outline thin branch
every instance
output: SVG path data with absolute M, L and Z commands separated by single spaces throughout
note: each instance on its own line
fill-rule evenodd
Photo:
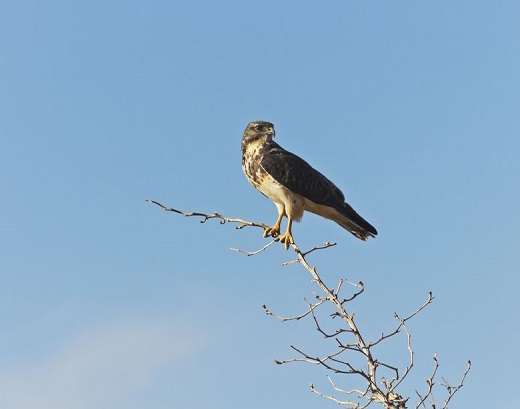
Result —
M 433 302 L 434 298 L 433 293 L 430 291 L 428 294 L 428 300 L 412 313 L 408 316 L 406 318 L 400 319 L 396 313 L 394 313 L 394 316 L 399 322 L 396 328 L 390 333 L 386 334 L 382 334 L 379 339 L 369 344 L 371 347 L 375 346 L 384 340 L 390 338 L 399 333 L 403 325 L 409 320 L 415 316 L 419 313 L 430 304 Z
M 368 377 L 364 371 L 354 368 L 350 363 L 343 361 L 339 361 L 333 357 L 339 354 L 344 351 L 337 352 L 334 354 L 328 355 L 323 358 L 313 357 L 307 354 L 300 349 L 292 345 L 291 344 L 291 348 L 303 356 L 305 358 L 294 358 L 290 360 L 282 361 L 277 361 L 277 363 L 282 364 L 292 362 L 306 362 L 311 363 L 317 365 L 321 365 L 330 370 L 336 373 L 345 374 L 355 374 L 359 375 L 369 381 Z M 328 363 L 329 361 L 343 365 L 347 367 L 347 370 L 341 369 Z
M 314 313 L 314 308 L 312 308 L 309 312 L 311 313 L 317 330 L 326 338 L 331 338 L 336 337 L 340 334 L 346 332 L 351 332 L 351 330 L 349 330 L 342 328 L 338 329 L 334 332 L 330 334 L 325 332 L 321 327 L 317 318 L 315 314 Z M 325 299 L 324 297 L 323 302 L 327 301 L 326 297 Z
M 453 397 L 463 386 L 467 376 L 471 369 L 471 362 L 472 361 L 468 360 L 466 369 L 458 385 L 454 387 L 450 386 L 446 379 L 443 378 L 444 383 L 443 385 L 447 390 L 448 391 L 448 395 L 442 408 L 444 409 L 448 409 L 448 405 L 451 400 Z
M 240 218 L 231 218 L 220 214 L 216 212 L 209 214 L 198 212 L 186 212 L 173 208 L 164 206 L 164 205 L 154 200 L 150 199 L 146 199 L 147 202 L 152 203 L 162 208 L 164 211 L 177 213 L 186 217 L 198 217 L 202 218 L 199 223 L 204 223 L 210 219 L 220 219 L 220 224 L 231 223 L 237 223 L 236 229 L 241 229 L 245 227 L 259 227 L 263 229 L 267 228 L 268 226 L 262 223 L 251 222 Z
M 314 309 L 322 304 L 327 301 L 326 299 L 322 299 L 320 300 L 316 303 L 313 304 L 309 303 L 305 298 L 305 300 L 308 305 L 309 309 L 305 312 L 299 315 L 294 316 L 290 317 L 284 317 L 276 314 L 271 311 L 264 304 L 262 307 L 267 315 L 273 316 L 283 322 L 290 321 L 296 321 L 301 319 L 312 313 Z
M 237 248 L 229 247 L 230 251 L 231 250 L 245 254 L 248 256 L 251 256 L 256 255 L 264 251 L 277 241 L 273 240 L 259 249 L 254 251 L 248 251 Z
M 425 403 L 428 398 L 432 395 L 434 384 L 434 380 L 436 376 L 438 369 L 439 365 L 438 361 L 437 354 L 434 354 L 433 358 L 434 362 L 434 366 L 432 374 L 426 381 L 427 385 L 427 389 L 426 393 L 423 397 L 417 390 L 416 393 L 420 399 L 418 403 L 415 407 L 415 409 L 422 407 L 426 409 Z
M 355 287 L 359 288 L 359 291 L 353 294 L 351 297 L 343 299 L 341 302 L 341 304 L 352 301 L 358 296 L 364 292 L 364 285 L 362 281 L 359 281 L 357 284 L 349 281 L 347 281 L 348 284 Z M 336 293 L 336 295 L 338 295 L 339 289 L 338 289 Z
M 419 313 L 430 304 L 433 302 L 434 298 L 433 293 L 430 291 L 428 294 L 428 300 L 421 306 L 411 314 L 407 317 L 403 319 L 405 322 L 409 320 L 415 316 Z
M 304 257 L 309 254 L 315 251 L 319 250 L 323 250 L 337 245 L 337 243 L 331 242 L 326 242 L 321 246 L 316 246 L 312 248 L 307 251 L 302 253 L 302 257 Z M 282 263 L 283 266 L 292 265 L 290 264 L 300 263 L 301 261 L 298 257 L 297 259 L 289 261 Z M 293 248 L 297 247 L 295 246 L 297 245 L 293 244 Z
M 346 408 L 357 409 L 363 409 L 369 406 L 373 401 L 369 400 L 366 404 L 362 405 L 358 402 L 346 399 L 347 400 L 341 400 L 331 395 L 328 395 L 321 392 L 316 389 L 312 383 L 310 386 L 310 390 L 314 393 L 321 397 L 332 401 Z
M 406 368 L 401 378 L 399 380 L 399 374 L 397 373 L 396 377 L 390 384 L 389 392 L 393 392 L 397 386 L 399 386 L 406 378 L 410 372 L 414 364 L 414 352 L 411 345 L 411 335 L 408 330 L 406 324 L 406 319 L 400 319 L 396 312 L 394 317 L 401 322 L 401 327 L 405 331 L 407 340 L 407 349 L 409 353 L 409 363 Z M 398 381 L 394 384 L 393 383 L 394 381 Z M 413 315 L 408 318 L 409 320 Z
M 366 389 L 363 391 L 359 389 L 344 390 L 344 389 L 338 387 L 328 375 L 327 378 L 329 381 L 333 389 L 337 391 L 348 395 L 356 393 L 357 394 L 361 396 L 366 397 L 369 391 L 370 390 Z
M 333 242 L 326 242 L 322 245 L 324 246 L 316 246 L 307 251 L 301 254 L 304 256 L 306 256 L 311 253 L 315 251 L 320 250 L 326 249 L 337 245 L 337 243 Z

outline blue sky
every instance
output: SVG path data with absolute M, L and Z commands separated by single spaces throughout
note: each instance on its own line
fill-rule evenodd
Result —
M 410 313 L 434 291 L 436 301 L 410 324 L 416 353 L 416 368 L 401 392 L 410 394 L 424 386 L 436 352 L 441 362 L 440 374 L 455 382 L 471 358 L 475 366 L 452 407 L 468 409 L 482 403 L 482 391 L 493 408 L 511 408 L 509 392 L 516 389 L 518 331 L 520 152 L 520 6 L 516 1 L 418 2 L 264 2 L 4 1 L 0 4 L 0 115 L 1 119 L 0 164 L 0 406 L 5 409 L 168 408 L 310 408 L 335 406 L 308 392 L 310 382 L 326 390 L 325 371 L 301 363 L 278 367 L 272 360 L 292 357 L 291 344 L 322 354 L 328 349 L 310 322 L 282 323 L 264 315 L 262 304 L 285 316 L 300 313 L 314 290 L 307 273 L 297 266 L 280 266 L 294 256 L 278 245 L 251 259 L 227 248 L 257 249 L 266 243 L 259 230 L 200 223 L 164 212 L 144 200 L 150 197 L 183 210 L 213 211 L 272 224 L 276 207 L 247 184 L 240 167 L 240 139 L 247 122 L 260 118 L 275 123 L 278 143 L 305 158 L 342 188 L 349 202 L 381 232 L 377 239 L 362 243 L 332 223 L 309 214 L 293 229 L 298 244 L 304 249 L 332 240 L 339 245 L 309 259 L 332 287 L 342 277 L 366 283 L 366 293 L 351 306 L 369 337 L 393 327 L 393 312 Z M 381 350 L 381 359 L 401 359 L 405 341 Z M 335 379 L 347 388 L 350 379 Z

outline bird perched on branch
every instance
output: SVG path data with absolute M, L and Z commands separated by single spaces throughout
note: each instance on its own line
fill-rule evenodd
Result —
M 278 211 L 278 218 L 273 226 L 264 229 L 264 237 L 271 236 L 283 243 L 286 249 L 295 242 L 291 230 L 293 221 L 299 221 L 302 217 L 305 210 L 334 221 L 358 238 L 364 240 L 377 235 L 377 230 L 357 213 L 345 200 L 343 193 L 332 182 L 302 159 L 294 154 L 285 150 L 274 141 L 275 132 L 273 123 L 262 121 L 255 121 L 248 124 L 243 135 L 241 143 L 242 153 L 242 168 L 249 182 L 263 194 L 274 202 Z M 280 235 L 281 222 L 284 216 L 288 219 L 287 228 L 284 234 Z

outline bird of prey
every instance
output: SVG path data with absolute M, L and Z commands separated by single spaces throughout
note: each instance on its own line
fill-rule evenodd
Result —
M 264 237 L 271 236 L 283 243 L 286 249 L 295 242 L 291 230 L 293 221 L 299 221 L 302 217 L 305 210 L 334 221 L 358 238 L 364 240 L 377 235 L 377 230 L 357 213 L 345 200 L 344 196 L 340 189 L 323 175 L 298 156 L 284 149 L 272 140 L 275 136 L 274 124 L 264 121 L 255 121 L 248 124 L 244 132 L 241 143 L 242 155 L 242 168 L 249 182 L 263 194 L 274 202 L 278 211 L 278 216 L 274 225 L 264 229 Z M 281 223 L 284 216 L 288 219 L 287 228 L 284 234 L 280 234 Z

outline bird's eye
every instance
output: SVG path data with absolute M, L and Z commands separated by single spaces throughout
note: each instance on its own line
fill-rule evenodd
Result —
M 255 128 L 255 130 L 260 131 L 263 129 L 262 125 L 256 125 Z

